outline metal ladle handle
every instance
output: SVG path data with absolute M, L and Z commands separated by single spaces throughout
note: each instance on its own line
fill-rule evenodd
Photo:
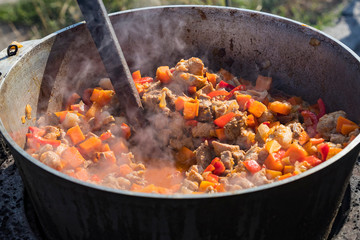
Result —
M 142 104 L 131 75 L 120 45 L 116 36 L 113 28 L 102 0 L 77 0 L 79 6 L 86 22 L 86 25 L 94 41 L 109 77 L 119 98 L 120 102 L 127 111 L 127 113 L 133 109 L 137 110 L 142 109 Z

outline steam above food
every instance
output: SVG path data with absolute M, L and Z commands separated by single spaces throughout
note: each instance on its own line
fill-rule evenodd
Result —
M 26 151 L 41 162 L 72 177 L 85 181 L 113 188 L 148 193 L 171 194 L 213 193 L 240 190 L 282 180 L 297 175 L 322 163 L 337 154 L 359 134 L 359 126 L 345 117 L 345 112 L 341 111 L 326 114 L 324 102 L 320 99 L 313 106 L 298 97 L 281 94 L 270 94 L 271 77 L 258 75 L 255 87 L 250 82 L 234 76 L 222 68 L 218 73 L 213 73 L 206 68 L 201 59 L 193 57 L 187 60 L 181 60 L 174 66 L 159 66 L 155 78 L 141 76 L 140 70 L 133 73 L 133 78 L 145 109 L 142 126 L 132 126 L 123 115 L 115 115 L 116 98 L 109 79 L 101 79 L 97 88 L 88 89 L 83 93 L 74 93 L 68 98 L 66 108 L 62 111 L 49 114 L 40 118 L 36 127 L 30 127 L 27 136 Z

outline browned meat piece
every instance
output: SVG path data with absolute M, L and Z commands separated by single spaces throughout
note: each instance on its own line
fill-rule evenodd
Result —
M 254 131 L 250 128 L 242 128 L 241 131 L 240 136 L 237 138 L 236 143 L 236 144 L 240 146 L 241 149 L 245 149 L 245 150 L 250 148 L 253 143 L 254 145 L 255 139 L 255 135 Z
M 197 182 L 186 179 L 183 181 L 183 185 L 182 188 L 183 186 L 186 190 L 190 190 L 191 192 L 196 191 L 198 190 L 199 186 L 199 184 Z
M 262 91 L 252 90 L 254 89 L 248 89 L 250 90 L 242 91 L 246 94 L 250 95 L 256 100 L 261 102 L 268 96 L 268 92 L 266 90 Z
M 191 137 L 187 137 L 184 135 L 181 136 L 176 138 L 171 138 L 169 142 L 169 145 L 174 149 L 180 149 L 184 146 L 190 149 L 193 149 L 193 142 Z
M 60 156 L 55 153 L 56 152 L 51 151 L 47 151 L 43 153 L 42 153 L 39 160 L 50 167 L 58 170 L 61 169 L 62 165 L 61 163 Z
M 211 163 L 212 159 L 211 149 L 208 143 L 208 141 L 206 141 L 202 143 L 194 152 L 196 156 L 197 165 L 202 166 L 200 167 L 205 168 Z
M 65 117 L 64 121 L 62 123 L 63 127 L 66 129 L 73 127 L 79 124 L 80 123 L 80 119 L 78 115 L 75 113 L 68 112 Z
M 52 126 L 47 126 L 45 127 L 46 133 L 44 136 L 45 139 L 49 139 L 56 140 L 59 136 L 60 138 L 60 132 L 59 128 Z
M 142 101 L 144 105 L 144 108 L 149 109 L 147 110 L 153 111 L 157 110 L 159 108 L 159 104 L 160 100 L 159 101 L 161 94 L 161 90 L 156 89 L 152 91 L 145 92 L 142 98 Z
M 230 141 L 234 140 L 239 136 L 241 132 L 241 128 L 245 126 L 246 117 L 244 113 L 240 112 L 239 111 L 239 115 L 235 117 L 225 125 L 224 130 L 225 128 L 225 133 L 227 140 L 231 140 Z
M 252 145 L 249 150 L 245 153 L 245 160 L 253 160 L 257 161 L 259 156 L 259 154 L 262 150 L 263 148 L 258 147 L 258 146 L 257 142 L 256 144 Z
M 223 151 L 222 153 L 221 151 L 221 155 L 220 157 L 222 162 L 223 162 L 226 169 L 232 170 L 234 165 L 234 158 L 232 157 L 232 153 L 229 151 Z
M 171 112 L 169 116 L 169 122 L 168 124 L 163 126 L 163 127 L 166 126 L 171 130 L 171 137 L 176 138 L 183 137 L 184 133 L 183 132 L 185 127 L 185 123 L 184 119 L 179 112 Z
M 202 61 L 198 58 L 193 57 L 187 60 L 183 60 L 179 61 L 175 67 L 175 71 L 184 72 L 188 72 L 192 74 L 202 76 L 204 73 L 204 65 Z
M 239 151 L 232 152 L 232 157 L 234 158 L 235 164 L 239 164 L 238 163 L 245 160 L 245 152 L 243 150 L 239 150 Z
M 132 164 L 130 163 L 134 162 L 134 156 L 132 152 L 128 152 L 130 153 L 121 153 L 121 155 L 119 156 L 117 156 L 117 164 L 121 165 L 122 164 Z
M 274 122 L 276 118 L 275 118 L 274 114 L 270 111 L 266 110 L 258 119 L 258 122 L 261 123 L 269 121 L 270 122 Z
M 211 101 L 207 100 L 199 100 L 199 111 L 198 120 L 202 122 L 208 122 L 213 120 L 213 118 L 211 108 Z
M 40 154 L 40 155 L 45 152 L 49 151 L 53 151 L 53 149 L 52 145 L 48 144 L 43 145 L 40 149 L 39 148 L 38 154 Z
M 161 129 L 163 130 L 159 130 L 159 134 L 157 134 L 157 138 L 159 141 L 159 145 L 162 146 L 167 146 L 169 143 L 171 132 L 171 130 L 169 129 Z
M 341 134 L 337 133 L 335 134 L 331 134 L 330 137 L 330 142 L 337 144 L 341 144 L 345 143 L 347 139 L 345 138 L 347 137 Z
M 104 180 L 103 181 L 103 185 L 112 188 L 125 190 L 129 190 L 131 186 L 131 182 L 127 179 L 123 177 L 116 177 L 112 174 L 106 176 Z
M 324 139 L 329 140 L 332 133 L 335 133 L 336 131 L 337 120 L 340 116 L 345 117 L 346 117 L 346 115 L 344 111 L 338 111 L 327 114 L 326 114 L 320 118 L 318 123 L 317 126 L 317 132 L 321 134 Z
M 231 145 L 218 142 L 219 141 L 213 141 L 212 143 L 216 156 L 220 156 L 223 151 L 226 151 L 235 152 L 240 150 L 239 146 L 235 145 Z
M 135 183 L 141 185 L 146 185 L 147 182 L 146 181 L 144 178 L 144 173 L 146 173 L 142 170 L 137 170 L 139 171 L 133 171 L 130 173 L 126 175 L 126 178 L 133 183 Z
M 293 134 L 290 128 L 286 126 L 282 125 L 279 125 L 276 129 L 274 133 L 274 139 L 279 142 L 282 147 L 286 149 L 289 147 L 292 141 L 292 138 Z
M 37 125 L 40 127 L 47 126 L 45 125 L 50 125 L 55 126 L 59 124 L 59 118 L 53 113 L 48 113 L 40 117 L 39 118 L 37 121 Z
M 211 130 L 212 132 L 215 128 L 214 124 L 210 123 L 206 123 L 198 122 L 196 126 L 191 129 L 192 136 L 196 138 L 197 137 L 204 137 L 206 138 L 211 137 Z
M 199 173 L 197 165 L 192 165 L 194 166 L 191 166 L 189 170 L 186 173 L 186 177 L 188 180 L 196 182 L 200 184 L 201 181 L 203 181 L 203 178 L 201 174 Z
M 304 129 L 300 123 L 298 122 L 292 122 L 287 125 L 291 130 L 293 134 L 293 138 L 298 139 L 300 135 L 304 130 Z
M 212 110 L 214 114 L 215 112 L 215 118 L 217 118 L 229 112 L 234 112 L 238 111 L 239 107 L 239 106 L 236 100 L 223 101 L 213 100 L 212 101 Z
M 213 86 L 210 82 L 206 82 L 204 87 L 203 87 L 199 90 L 197 91 L 197 95 L 198 97 L 198 93 L 199 91 L 199 95 L 201 94 L 205 94 L 205 95 L 210 93 L 211 92 L 215 90 Z
M 263 169 L 259 171 L 254 174 L 253 175 L 250 179 L 251 182 L 256 186 L 258 186 L 270 183 L 273 181 L 267 179 L 265 169 Z
M 239 189 L 244 189 L 249 188 L 254 186 L 254 184 L 250 181 L 247 178 L 247 176 L 245 172 L 241 172 L 243 173 L 233 173 L 229 175 L 228 176 L 228 181 L 229 185 L 236 185 L 242 187 Z

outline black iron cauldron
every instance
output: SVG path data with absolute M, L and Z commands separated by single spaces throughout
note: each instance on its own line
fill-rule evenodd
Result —
M 246 190 L 210 195 L 165 195 L 145 194 L 111 189 L 82 182 L 49 168 L 31 157 L 23 149 L 27 127 L 35 123 L 31 120 L 21 123 L 21 117 L 24 113 L 26 104 L 31 104 L 34 118 L 44 112 L 59 110 L 71 89 L 81 90 L 93 84 L 90 80 L 107 76 L 98 53 L 84 24 L 80 23 L 38 40 L 26 42 L 16 56 L 6 57 L 6 50 L 0 53 L 0 109 L 0 131 L 10 146 L 31 201 L 41 225 L 48 239 L 272 239 L 326 239 L 347 185 L 360 148 L 360 135 L 339 154 L 322 164 L 300 175 L 278 182 Z M 174 65 L 179 59 L 194 56 L 204 59 L 205 64 L 215 71 L 222 67 L 239 76 L 254 81 L 258 73 L 273 76 L 273 87 L 301 97 L 310 102 L 314 102 L 321 96 L 329 111 L 345 110 L 354 121 L 360 122 L 360 69 L 359 58 L 344 45 L 330 37 L 308 26 L 283 18 L 258 12 L 231 8 L 196 6 L 174 6 L 139 9 L 112 14 L 111 19 L 131 70 L 141 69 L 144 74 L 151 74 L 159 65 Z

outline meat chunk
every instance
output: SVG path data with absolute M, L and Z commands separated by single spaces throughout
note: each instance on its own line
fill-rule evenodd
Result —
M 57 170 L 59 170 L 62 168 L 61 159 L 60 161 L 60 156 L 55 153 L 56 152 L 51 151 L 47 151 L 43 153 L 42 153 L 39 160 L 45 164 Z
M 191 181 L 196 182 L 200 184 L 201 181 L 203 181 L 203 178 L 201 174 L 199 173 L 197 165 L 192 165 L 194 166 L 191 166 L 189 170 L 186 173 L 186 178 Z
M 332 113 L 326 114 L 320 118 L 318 123 L 317 126 L 317 132 L 321 134 L 321 136 L 327 140 L 329 140 L 332 133 L 335 133 L 336 131 L 337 120 L 340 116 L 345 117 L 347 117 L 344 115 L 346 115 L 344 111 L 337 111 Z
M 193 192 L 193 191 L 197 191 L 199 187 L 199 184 L 197 182 L 188 180 L 189 179 L 185 179 L 183 182 L 183 186 L 181 187 L 183 187 L 187 190 L 189 190 Z
M 175 71 L 184 72 L 188 72 L 192 74 L 202 76 L 204 73 L 204 65 L 200 58 L 193 57 L 187 60 L 181 59 L 183 60 L 179 61 L 175 67 Z
M 300 135 L 304 130 L 304 129 L 300 123 L 296 122 L 292 122 L 287 125 L 291 130 L 293 134 L 293 138 L 298 139 Z
M 286 149 L 289 147 L 292 141 L 292 138 L 293 134 L 290 128 L 286 126 L 282 125 L 279 125 L 276 129 L 274 133 L 274 139 L 280 143 L 280 145 Z
M 233 173 L 229 175 L 228 176 L 228 184 L 227 188 L 228 188 L 232 185 L 236 185 L 240 187 L 240 189 L 244 189 L 253 187 L 255 185 L 250 181 L 248 180 L 245 172 L 241 172 L 243 173 Z
M 112 174 L 110 174 L 103 180 L 103 184 L 108 187 L 118 189 L 129 190 L 131 186 L 131 182 L 127 179 L 123 177 L 116 177 Z
M 240 150 L 239 146 L 235 145 L 233 145 L 221 143 L 217 141 L 214 141 L 212 142 L 216 156 L 220 156 L 223 151 L 226 151 L 235 152 Z
M 240 136 L 237 138 L 236 143 L 236 144 L 240 146 L 241 149 L 248 149 L 250 148 L 253 143 L 254 145 L 255 139 L 255 135 L 254 131 L 250 128 L 243 128 L 242 127 Z
M 338 144 L 342 144 L 346 142 L 346 136 L 345 136 L 341 134 L 337 133 L 335 134 L 331 134 L 330 137 L 330 141 L 333 143 Z
M 259 171 L 255 173 L 254 173 L 250 179 L 251 182 L 256 186 L 258 186 L 270 183 L 273 181 L 267 179 L 265 169 L 263 169 Z
M 79 124 L 80 120 L 79 116 L 75 113 L 68 112 L 65 117 L 64 122 L 63 120 L 62 124 L 66 130 L 67 129 L 73 127 Z
M 211 107 L 211 101 L 207 100 L 199 100 L 199 109 L 198 120 L 202 122 L 208 122 L 213 120 L 213 117 Z
M 232 157 L 234 158 L 235 164 L 239 164 L 240 161 L 244 161 L 245 157 L 245 152 L 243 150 L 239 150 L 239 151 L 232 152 Z
M 243 117 L 241 116 L 237 117 L 236 117 L 231 120 L 224 126 L 224 130 L 226 138 L 227 139 L 231 141 L 236 139 L 240 134 L 241 126 L 242 128 L 245 124 L 245 121 Z
M 223 162 L 226 169 L 232 170 L 234 165 L 234 158 L 232 157 L 232 153 L 229 151 L 224 151 L 222 152 L 220 157 L 222 162 Z
M 204 141 L 195 151 L 197 165 L 201 166 L 202 168 L 206 168 L 210 163 L 212 159 L 211 149 L 208 143 L 208 141 Z
M 210 123 L 206 123 L 198 122 L 196 126 L 191 129 L 192 135 L 194 137 L 204 137 L 206 138 L 211 137 L 211 130 L 212 132 L 215 128 L 214 124 Z

